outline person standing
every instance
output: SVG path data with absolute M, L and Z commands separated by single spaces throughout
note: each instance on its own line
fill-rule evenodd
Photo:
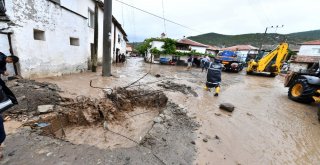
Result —
M 193 57 L 191 56 L 189 56 L 188 60 L 187 58 L 187 62 L 188 64 L 187 69 L 191 69 L 193 62 Z
M 210 58 L 207 56 L 205 56 L 205 57 L 201 59 L 201 64 L 202 72 L 203 72 L 205 68 L 206 72 L 208 67 L 207 66 L 210 61 Z
M 215 88 L 215 92 L 214 96 L 218 96 L 220 92 L 221 76 L 222 69 L 223 67 L 220 60 L 216 59 L 215 58 L 214 62 L 210 62 L 208 66 L 207 79 L 205 88 L 206 90 L 210 90 L 211 88 Z
M 4 121 L 2 117 L 2 113 L 11 107 L 16 104 L 18 104 L 18 102 L 15 96 L 12 92 L 6 85 L 4 81 L 0 78 L 0 122 L 0 146 L 4 141 L 6 137 L 6 135 L 3 123 Z M 7 56 L 0 52 L 0 74 L 5 75 L 3 76 L 8 76 L 8 74 L 6 68 L 6 64 L 9 63 L 15 63 L 19 61 L 19 58 L 15 56 Z M 3 155 L 0 149 L 0 161 L 3 156 Z

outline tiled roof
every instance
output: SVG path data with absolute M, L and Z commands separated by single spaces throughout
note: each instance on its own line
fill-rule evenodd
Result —
M 320 40 L 313 40 L 315 41 L 310 41 L 299 44 L 301 45 L 320 45 Z
M 208 46 L 201 43 L 195 41 L 185 38 L 180 40 L 179 39 L 178 43 L 183 44 L 194 46 L 202 47 L 206 47 Z
M 208 45 L 207 44 L 207 49 L 210 50 L 222 50 L 222 48 L 216 46 Z
M 300 55 L 296 56 L 292 56 L 291 59 L 292 63 L 314 63 L 319 62 L 320 58 L 320 56 L 309 56 L 303 55 Z
M 249 45 L 238 45 L 234 46 L 225 48 L 222 49 L 224 50 L 236 51 L 247 50 L 258 50 L 259 48 Z

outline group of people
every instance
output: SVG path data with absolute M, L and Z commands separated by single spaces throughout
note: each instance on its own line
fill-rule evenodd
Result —
M 221 65 L 221 60 L 220 60 L 216 58 L 215 57 L 213 61 L 207 56 L 206 56 L 200 60 L 200 66 L 202 69 L 202 73 L 205 69 L 207 72 L 207 78 L 205 88 L 205 90 L 211 91 L 211 89 L 215 88 L 215 92 L 214 96 L 218 96 L 220 92 L 221 76 L 221 74 L 223 67 L 222 63 Z M 188 61 L 188 65 L 187 69 L 190 70 L 193 64 L 193 57 L 191 56 L 189 56 Z

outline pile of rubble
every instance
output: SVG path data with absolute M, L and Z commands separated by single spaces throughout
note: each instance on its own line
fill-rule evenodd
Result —
M 184 84 L 178 84 L 171 81 L 165 81 L 167 82 L 163 82 L 159 84 L 158 85 L 158 86 L 168 90 L 174 91 L 178 91 L 186 95 L 189 94 L 193 95 L 194 97 L 198 97 L 198 95 L 191 87 Z

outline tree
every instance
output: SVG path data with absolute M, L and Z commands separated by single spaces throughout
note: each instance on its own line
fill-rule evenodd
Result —
M 175 54 L 176 52 L 176 43 L 178 43 L 174 40 L 169 38 L 165 38 L 164 40 L 163 38 L 164 45 L 161 47 L 164 49 L 163 53 L 166 54 Z

